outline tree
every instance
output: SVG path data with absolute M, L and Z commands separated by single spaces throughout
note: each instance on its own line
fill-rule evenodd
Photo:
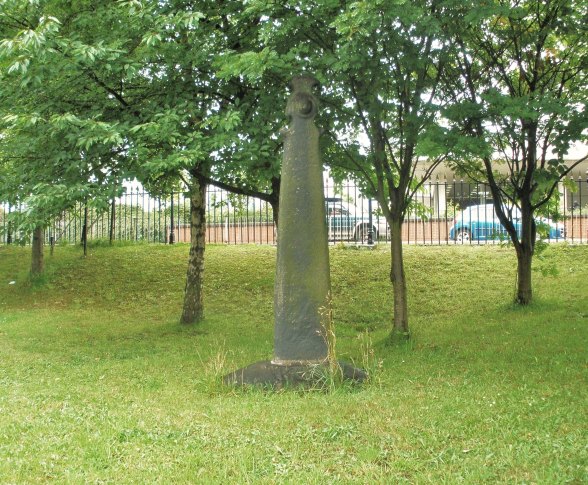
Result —
M 27 210 L 18 214 L 17 227 L 25 235 L 33 234 L 33 273 L 41 271 L 43 228 L 52 217 L 79 201 L 85 201 L 98 208 L 105 207 L 119 181 L 114 171 L 120 163 L 123 139 L 118 124 L 101 120 L 103 106 L 98 101 L 103 98 L 102 88 L 90 90 L 86 81 L 93 75 L 85 63 L 103 52 L 59 35 L 62 25 L 55 16 L 62 14 L 62 2 L 52 2 L 42 6 L 37 3 L 12 1 L 0 13 L 0 26 L 2 37 L 0 44 L 0 61 L 3 90 L 0 98 L 1 124 L 3 134 L 0 161 L 5 170 L 0 193 L 12 203 L 21 203 Z M 76 62 L 85 67 L 77 71 L 70 68 Z
M 241 77 L 223 78 L 217 75 L 227 51 L 234 52 L 246 48 L 257 22 L 240 23 L 235 20 L 242 6 L 241 2 L 201 2 L 194 5 L 162 2 L 138 12 L 139 17 L 148 19 L 151 49 L 142 72 L 148 80 L 152 94 L 148 104 L 140 110 L 145 121 L 131 128 L 133 149 L 140 160 L 150 160 L 142 165 L 145 176 L 153 180 L 162 177 L 181 178 L 189 189 L 191 205 L 191 244 L 181 322 L 190 324 L 203 318 L 202 285 L 203 281 L 205 240 L 205 192 L 207 184 L 215 184 L 238 193 L 260 197 L 277 206 L 275 140 L 270 139 L 272 124 L 260 112 L 269 105 L 260 101 L 259 87 L 246 83 Z M 186 15 L 194 22 L 185 22 Z M 163 113 L 161 106 L 169 106 Z
M 202 292 L 205 240 L 204 196 L 206 184 L 243 170 L 242 165 L 232 164 L 235 170 L 228 170 L 227 157 L 236 153 L 269 153 L 261 158 L 272 170 L 271 155 L 259 141 L 264 137 L 248 129 L 254 126 L 241 116 L 258 109 L 257 92 L 237 78 L 224 80 L 216 76 L 219 60 L 227 49 L 239 51 L 256 27 L 255 23 L 235 23 L 235 17 L 242 7 L 242 2 L 184 1 L 141 2 L 131 1 L 112 2 L 96 0 L 74 4 L 64 0 L 50 0 L 41 4 L 18 0 L 11 0 L 11 12 L 5 12 L 0 20 L 9 26 L 9 34 L 2 43 L 4 57 L 10 61 L 8 70 L 19 76 L 23 84 L 51 84 L 55 92 L 62 89 L 69 104 L 61 105 L 62 96 L 46 96 L 47 112 L 60 114 L 58 120 L 74 127 L 77 148 L 67 153 L 84 153 L 83 160 L 97 151 L 103 168 L 93 172 L 114 187 L 120 187 L 120 178 L 133 177 L 151 184 L 183 179 L 191 195 L 192 237 L 181 322 L 192 323 L 204 318 Z M 116 153 L 119 164 L 114 167 L 104 153 Z M 58 164 L 51 163 L 52 177 L 58 170 Z M 248 141 L 251 147 L 243 151 L 244 141 Z
M 407 292 L 401 237 L 402 224 L 415 194 L 439 163 L 446 158 L 449 148 L 438 115 L 440 108 L 436 94 L 449 46 L 443 38 L 445 2 L 428 0 L 408 2 L 377 1 L 329 2 L 298 1 L 272 5 L 261 1 L 252 1 L 246 12 L 263 19 L 263 41 L 257 50 L 234 59 L 234 72 L 242 70 L 252 76 L 260 75 L 288 77 L 298 71 L 307 70 L 314 73 L 324 84 L 323 102 L 326 107 L 322 118 L 327 127 L 327 140 L 322 148 L 326 161 L 335 172 L 355 178 L 363 187 L 366 194 L 377 200 L 389 224 L 391 233 L 391 268 L 390 275 L 394 297 L 394 319 L 392 337 L 409 337 Z M 368 138 L 368 153 L 364 152 L 358 140 L 360 132 Z M 416 169 L 418 161 L 427 162 L 424 176 L 418 176 Z
M 496 0 L 475 6 L 455 18 L 454 39 L 459 51 L 451 70 L 446 70 L 446 79 L 455 104 L 447 113 L 457 131 L 463 136 L 462 147 L 470 163 L 460 163 L 461 168 L 474 179 L 486 179 L 491 191 L 496 214 L 509 235 L 517 255 L 517 287 L 516 302 L 525 306 L 532 301 L 532 259 L 536 249 L 538 228 L 534 218 L 547 206 L 562 179 L 584 158 L 571 165 L 564 164 L 564 158 L 573 142 L 586 140 L 588 121 L 586 116 L 588 63 L 587 23 L 588 7 L 585 2 L 572 0 L 526 1 Z M 517 232 L 514 221 L 520 216 L 521 230 Z

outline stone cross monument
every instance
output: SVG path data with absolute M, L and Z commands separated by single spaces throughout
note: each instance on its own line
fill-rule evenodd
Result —
M 281 131 L 284 138 L 284 151 L 281 177 L 276 275 L 274 293 L 274 360 L 259 362 L 225 376 L 225 383 L 243 385 L 254 384 L 281 387 L 285 384 L 313 385 L 336 365 L 344 378 L 361 382 L 366 376 L 364 372 L 344 363 L 334 363 L 329 352 L 330 335 L 330 279 L 328 241 L 324 195 L 323 170 L 319 152 L 319 130 L 312 122 L 318 111 L 318 102 L 312 91 L 318 85 L 318 81 L 310 76 L 298 76 L 291 81 L 292 93 L 285 108 L 290 124 Z
M 312 123 L 318 109 L 318 103 L 311 90 L 319 84 L 314 78 L 306 76 L 293 79 L 292 83 L 293 93 L 287 104 L 286 113 L 290 120 L 289 126 L 283 129 L 284 147 L 280 192 L 280 221 L 278 229 L 278 244 L 274 302 L 275 324 L 275 346 L 274 363 L 284 365 L 298 363 L 324 362 L 328 355 L 328 319 L 330 312 L 330 274 L 323 177 L 323 169 L 319 153 L 319 129 Z

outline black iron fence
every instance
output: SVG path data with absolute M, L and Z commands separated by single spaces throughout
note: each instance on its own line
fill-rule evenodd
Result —
M 97 210 L 88 205 L 79 204 L 57 215 L 46 227 L 45 235 L 47 244 L 72 244 L 82 242 L 85 234 L 88 241 L 130 241 L 156 243 L 190 242 L 190 199 L 183 192 L 175 192 L 165 197 L 153 197 L 138 188 L 129 188 L 124 195 L 112 201 L 107 209 Z M 403 226 L 403 241 L 409 244 L 478 244 L 505 240 L 505 232 L 493 213 L 489 187 L 484 184 L 476 184 L 457 179 L 449 180 L 428 181 L 416 196 Z M 276 239 L 272 205 L 258 199 L 234 194 L 209 186 L 206 199 L 207 227 L 206 238 L 208 243 L 229 244 L 274 244 Z M 376 202 L 365 198 L 354 184 L 325 184 L 325 191 L 328 233 L 330 242 L 366 243 L 370 240 L 384 242 L 389 241 L 389 231 L 384 217 Z M 545 214 L 537 217 L 541 235 L 548 240 L 588 243 L 588 180 L 570 179 L 563 182 Z M 24 208 L 2 204 L 0 208 L 0 244 L 29 243 L 27 237 L 15 230 L 14 218 Z

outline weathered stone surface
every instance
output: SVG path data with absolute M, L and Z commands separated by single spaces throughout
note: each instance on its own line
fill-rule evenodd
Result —
M 278 244 L 274 301 L 275 327 L 275 348 L 274 361 L 322 361 L 327 358 L 328 350 L 326 331 L 325 327 L 330 309 L 330 284 L 329 261 L 323 182 L 323 169 L 319 152 L 319 129 L 312 123 L 318 108 L 318 102 L 311 90 L 319 84 L 313 77 L 296 77 L 292 82 L 293 92 L 287 104 L 286 113 L 290 118 L 289 126 L 282 131 L 284 138 L 284 150 L 280 194 L 280 223 L 278 229 Z
M 287 104 L 286 113 L 290 119 L 289 126 L 282 131 L 284 138 L 284 151 L 280 191 L 280 216 L 274 296 L 274 360 L 258 362 L 225 376 L 224 382 L 231 385 L 272 387 L 297 386 L 317 388 L 325 387 L 339 378 L 354 382 L 362 382 L 367 376 L 365 372 L 346 363 L 339 362 L 340 371 L 333 372 L 333 352 L 328 351 L 331 333 L 330 272 L 323 180 L 323 169 L 319 152 L 319 131 L 313 122 L 318 110 L 318 102 L 311 90 L 319 84 L 311 76 L 300 76 L 292 81 L 293 92 Z

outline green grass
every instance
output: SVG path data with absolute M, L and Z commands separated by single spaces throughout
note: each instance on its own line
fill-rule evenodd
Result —
M 512 306 L 516 260 L 511 249 L 495 247 L 407 247 L 405 255 L 409 282 L 412 341 L 406 346 L 386 346 L 392 304 L 389 280 L 389 251 L 383 248 L 373 251 L 331 250 L 333 299 L 338 356 L 368 367 L 373 379 L 361 388 L 340 387 L 326 393 L 294 391 L 277 392 L 237 391 L 221 386 L 220 377 L 231 370 L 271 356 L 273 344 L 273 283 L 275 247 L 209 247 L 206 253 L 206 320 L 200 326 L 184 327 L 179 325 L 188 246 L 91 247 L 85 260 L 79 248 L 57 247 L 53 257 L 47 256 L 47 274 L 40 282 L 28 282 L 29 249 L 0 247 L 0 483 L 492 483 L 588 483 L 588 247 L 557 246 L 546 251 L 547 263 L 555 262 L 560 273 L 554 277 L 535 273 L 535 302 L 525 309 Z

